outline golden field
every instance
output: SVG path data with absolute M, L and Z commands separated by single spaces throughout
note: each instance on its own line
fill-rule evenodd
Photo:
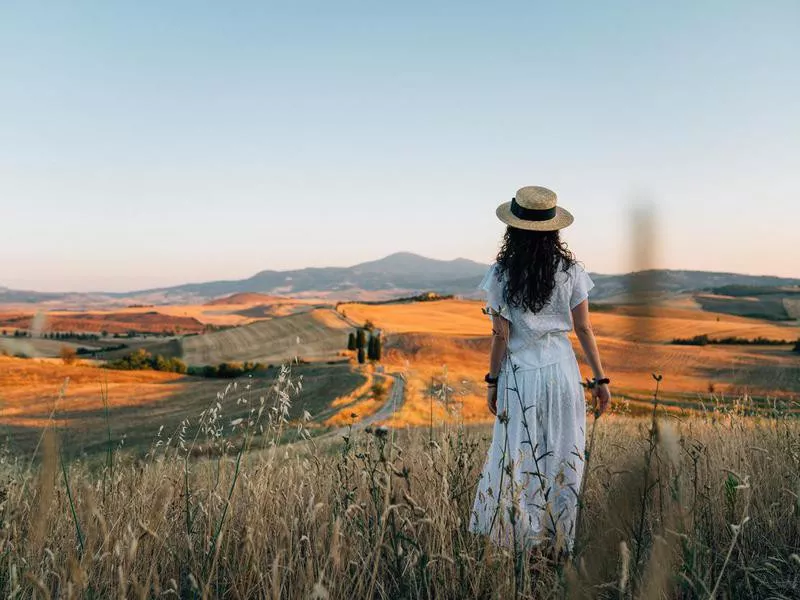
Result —
M 616 398 L 634 406 L 646 404 L 652 391 L 652 372 L 664 374 L 662 389 L 667 402 L 680 406 L 696 406 L 700 403 L 726 402 L 726 397 L 755 397 L 757 403 L 763 404 L 773 397 L 787 402 L 800 396 L 800 362 L 788 347 L 722 346 L 682 346 L 668 343 L 673 339 L 705 334 L 715 338 L 730 337 L 796 340 L 800 337 L 800 327 L 735 316 L 707 313 L 686 301 L 665 306 L 648 307 L 640 306 L 621 307 L 614 312 L 593 312 L 591 317 L 606 372 L 613 379 L 612 390 Z M 384 361 L 389 369 L 404 372 L 408 379 L 406 403 L 391 421 L 391 425 L 440 423 L 444 421 L 487 422 L 492 419 L 485 407 L 483 376 L 488 368 L 490 321 L 482 312 L 483 302 L 464 300 L 443 300 L 426 302 L 373 305 L 351 303 L 339 305 L 339 310 L 356 322 L 372 321 L 386 336 Z M 448 402 L 441 401 L 444 385 L 451 389 Z M 573 344 L 580 361 L 581 351 L 573 334 Z M 585 376 L 591 375 L 581 361 L 581 369 Z
M 64 310 L 43 305 L 31 309 L 30 305 L 8 305 L 0 308 L 0 330 L 31 329 L 35 316 L 40 316 L 35 327 L 41 331 L 66 332 L 96 332 L 105 331 L 112 333 L 176 331 L 185 334 L 203 331 L 205 325 L 224 327 L 247 324 L 261 319 L 284 316 L 330 304 L 314 298 L 302 299 L 285 298 L 260 294 L 238 294 L 203 304 L 177 304 L 118 307 L 112 309 Z
M 0 355 L 0 429 L 14 452 L 25 454 L 34 448 L 44 426 L 52 422 L 60 428 L 64 443 L 70 453 L 91 453 L 103 447 L 108 429 L 136 454 L 143 454 L 155 441 L 160 429 L 173 434 L 187 415 L 195 415 L 213 405 L 220 394 L 240 392 L 249 400 L 240 405 L 232 418 L 240 417 L 272 389 L 283 369 L 276 367 L 239 380 L 211 379 L 151 371 L 124 371 L 100 368 L 87 362 L 66 365 L 60 359 L 22 359 Z M 312 416 L 308 427 L 317 427 L 337 413 L 350 414 L 353 406 L 372 397 L 368 376 L 346 364 L 295 365 L 288 370 L 300 385 L 289 394 L 292 405 L 287 416 L 293 420 L 300 419 L 306 411 Z M 331 406 L 338 397 L 340 406 Z
M 490 327 L 478 301 L 447 300 L 379 305 L 354 304 L 259 320 L 243 328 L 186 338 L 213 358 L 275 356 L 296 346 L 318 360 L 229 381 L 144 371 L 112 371 L 87 363 L 0 356 L 0 426 L 7 441 L 0 458 L 1 547 L 5 549 L 0 588 L 6 597 L 386 598 L 766 598 L 792 598 L 800 577 L 800 431 L 797 423 L 798 359 L 784 347 L 670 345 L 672 337 L 696 335 L 797 338 L 798 327 L 706 313 L 686 305 L 594 313 L 593 320 L 616 402 L 609 414 L 589 422 L 590 447 L 576 554 L 560 565 L 535 551 L 495 547 L 468 531 L 470 511 L 493 420 L 483 399 Z M 348 332 L 369 319 L 384 337 L 383 363 L 357 367 L 344 349 Z M 404 377 L 405 401 L 385 422 L 391 430 L 348 429 L 355 420 L 382 417 L 393 372 Z M 657 411 L 652 412 L 653 372 L 663 373 Z M 767 396 L 781 400 L 779 411 L 768 411 Z M 325 364 L 344 353 L 351 363 Z
M 355 355 L 344 351 L 347 335 L 356 326 L 371 320 L 384 335 L 383 369 L 388 373 L 401 373 L 405 380 L 405 403 L 385 423 L 394 426 L 440 424 L 444 422 L 489 423 L 492 419 L 485 406 L 483 376 L 487 370 L 490 324 L 479 301 L 449 300 L 374 305 L 353 303 L 340 304 L 337 310 L 316 307 L 312 300 L 286 303 L 286 299 L 245 294 L 203 305 L 157 307 L 162 314 L 196 318 L 227 318 L 236 311 L 260 306 L 270 299 L 292 314 L 260 318 L 246 325 L 222 331 L 183 338 L 179 345 L 153 342 L 153 352 L 174 352 L 177 347 L 188 364 L 217 364 L 224 361 L 257 361 L 276 365 L 297 356 L 320 363 L 348 356 L 352 365 Z M 677 409 L 727 402 L 736 396 L 762 409 L 774 400 L 789 403 L 799 395 L 800 367 L 796 356 L 783 347 L 727 346 L 679 346 L 668 343 L 672 338 L 706 334 L 716 337 L 794 339 L 800 336 L 800 327 L 705 312 L 689 299 L 678 299 L 657 307 L 621 306 L 591 314 L 607 374 L 613 379 L 612 388 L 619 408 L 636 410 L 650 402 L 653 372 L 663 373 L 663 403 Z M 65 410 L 76 425 L 84 414 L 97 417 L 104 407 L 103 394 L 107 394 L 112 406 L 139 411 L 141 420 L 150 411 L 172 423 L 183 406 L 196 406 L 227 383 L 161 373 L 108 371 L 86 366 L 65 366 L 58 361 L 26 363 L 5 358 L 0 365 L 0 422 L 10 426 L 35 425 L 48 416 L 67 378 Z M 329 402 L 327 408 L 314 404 L 320 422 L 329 426 L 351 423 L 353 412 L 362 417 L 377 412 L 381 402 L 371 390 L 373 375 L 342 364 L 331 372 L 344 379 L 329 386 L 337 392 L 320 394 Z M 76 345 L 52 340 L 2 338 L 14 348 L 26 343 L 51 356 L 57 356 L 61 347 Z M 152 307 L 128 308 L 130 316 L 153 311 Z
M 488 427 L 408 428 L 387 434 L 354 431 L 347 436 L 274 447 L 289 423 L 273 416 L 290 381 L 285 378 L 263 403 L 263 417 L 238 425 L 230 421 L 245 394 L 224 394 L 213 413 L 186 413 L 187 420 L 207 424 L 198 435 L 162 436 L 143 458 L 135 461 L 109 444 L 102 464 L 62 459 L 58 429 L 50 426 L 41 437 L 36 461 L 0 461 L 0 508 L 5 512 L 0 543 L 5 550 L 0 589 L 5 597 L 44 598 L 240 598 L 333 599 L 460 598 L 585 599 L 602 598 L 731 599 L 794 598 L 800 571 L 800 505 L 800 432 L 796 419 L 743 417 L 735 413 L 640 419 L 611 414 L 589 424 L 591 452 L 580 498 L 581 520 L 573 559 L 557 564 L 541 553 L 514 546 L 499 547 L 468 531 L 472 504 L 488 441 Z

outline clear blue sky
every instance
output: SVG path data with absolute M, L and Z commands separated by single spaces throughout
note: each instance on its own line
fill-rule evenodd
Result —
M 659 266 L 800 276 L 800 2 L 522 2 L 516 3 L 414 2 L 33 2 L 25 0 L 0 4 L 0 285 L 39 290 L 122 290 L 211 279 L 244 277 L 262 269 L 351 264 L 403 250 L 440 258 L 465 257 L 490 262 L 502 230 L 493 210 L 524 184 L 552 187 L 577 219 L 565 236 L 590 271 L 621 272 L 630 267 L 628 211 L 634 198 L 645 196 L 657 205 Z

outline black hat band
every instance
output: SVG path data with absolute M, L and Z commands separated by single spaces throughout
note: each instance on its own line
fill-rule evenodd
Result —
M 530 221 L 546 221 L 556 217 L 556 206 L 549 209 L 529 209 L 519 205 L 514 197 L 512 200 L 510 210 L 513 215 L 520 219 Z

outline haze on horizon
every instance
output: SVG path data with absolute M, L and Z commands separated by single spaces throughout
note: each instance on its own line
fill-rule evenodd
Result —
M 796 161 L 800 151 L 800 35 L 800 4 L 785 0 L 758 6 L 748 2 L 672 3 L 667 7 L 631 2 L 569 4 L 516 3 L 505 8 L 412 2 L 388 6 L 360 3 L 161 3 L 151 1 L 132 4 L 90 2 L 75 6 L 11 2 L 0 7 L 0 215 L 0 286 L 43 291 L 124 291 L 207 280 L 244 278 L 262 270 L 351 265 L 405 250 L 434 258 L 491 261 L 503 229 L 493 210 L 524 184 L 550 186 L 577 219 L 564 235 L 589 270 L 613 274 L 630 270 L 630 206 L 643 196 L 654 205 L 658 223 L 658 267 L 800 277 L 796 240 L 800 214 Z

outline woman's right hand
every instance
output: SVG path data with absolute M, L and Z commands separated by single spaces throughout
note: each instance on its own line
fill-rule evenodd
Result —
M 603 414 L 607 408 L 611 399 L 609 385 L 604 383 L 595 386 L 593 390 L 593 396 L 594 406 L 598 416 Z

